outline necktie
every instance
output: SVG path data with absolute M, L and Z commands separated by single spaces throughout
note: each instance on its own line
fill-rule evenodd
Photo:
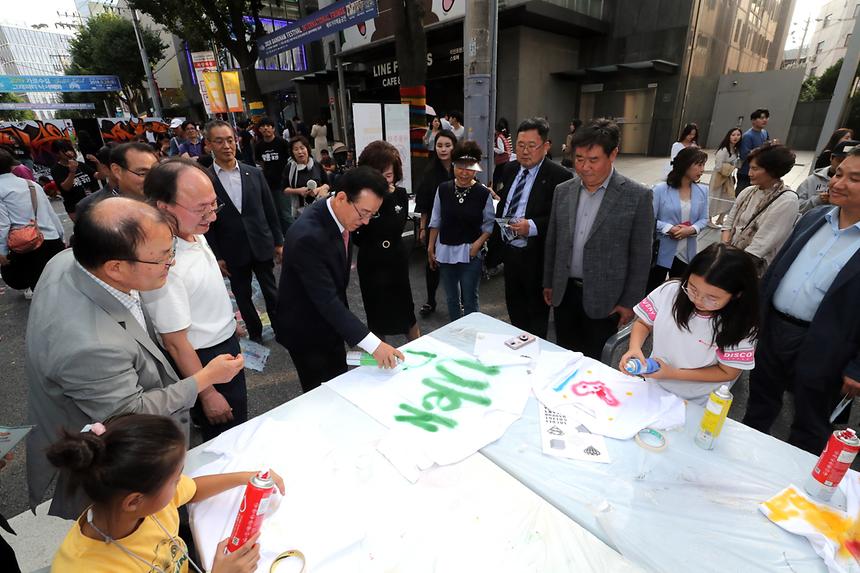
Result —
M 348 244 L 349 242 L 349 231 L 345 230 L 342 232 L 343 244 L 344 242 L 345 255 L 348 260 L 349 256 Z
M 526 181 L 529 173 L 528 169 L 524 169 L 521 175 L 519 182 L 514 191 L 510 201 L 508 211 L 507 209 L 506 217 L 512 217 L 516 211 L 525 186 Z

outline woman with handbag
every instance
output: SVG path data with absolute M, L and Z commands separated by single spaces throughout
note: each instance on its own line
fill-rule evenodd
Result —
M 752 184 L 739 194 L 734 205 L 726 217 L 722 229 L 722 242 L 738 247 L 754 257 L 759 275 L 763 275 L 767 266 L 774 258 L 791 232 L 798 216 L 799 201 L 797 194 L 780 179 L 794 167 L 795 155 L 787 147 L 776 143 L 766 143 L 751 152 L 748 157 L 750 180 Z
M 742 131 L 736 127 L 729 130 L 718 147 L 715 154 L 715 167 L 710 180 L 709 189 L 710 198 L 709 205 L 710 220 L 708 225 L 716 229 L 721 226 L 726 213 L 730 210 L 735 198 L 735 181 L 734 174 L 739 162 L 738 146 L 742 136 Z
M 48 261 L 56 254 L 64 249 L 62 224 L 53 209 L 47 196 L 38 184 L 18 177 L 11 173 L 15 158 L 5 150 L 0 150 L 0 275 L 11 288 L 24 291 L 25 298 L 32 299 L 32 291 Z

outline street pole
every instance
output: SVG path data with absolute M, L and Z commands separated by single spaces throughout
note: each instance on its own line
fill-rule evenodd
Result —
M 152 103 L 153 113 L 155 117 L 162 117 L 162 112 L 159 94 L 157 88 L 139 28 L 138 11 L 132 8 L 131 13 L 133 26 L 146 76 L 151 99 Z
M 214 40 L 211 43 L 213 53 L 215 56 L 217 74 L 224 99 L 225 107 L 230 118 L 232 125 L 235 129 L 236 125 L 235 114 L 229 108 L 229 103 L 227 99 L 225 87 L 222 74 L 223 68 L 221 61 L 222 52 L 219 47 L 216 52 L 216 46 Z
M 484 158 L 482 162 L 487 184 L 491 183 L 493 160 L 493 118 L 491 117 L 492 95 L 495 91 L 495 78 L 493 74 L 493 65 L 496 49 L 494 32 L 497 15 L 497 0 L 472 0 L 465 3 L 464 41 L 464 119 L 466 130 L 465 138 L 476 141 L 484 152 Z
M 849 98 L 860 59 L 860 18 L 856 18 L 854 25 L 853 32 L 850 37 L 836 85 L 833 93 L 810 167 L 810 174 L 814 168 L 815 159 L 819 156 L 831 135 L 835 131 L 842 120 Z
M 338 33 L 338 52 L 336 55 L 338 79 L 338 102 L 340 109 L 340 113 L 342 125 L 343 141 L 348 150 L 351 148 L 349 132 L 349 121 L 351 113 L 347 107 L 346 94 L 347 90 L 343 66 L 343 59 L 340 53 L 343 49 L 343 43 Z

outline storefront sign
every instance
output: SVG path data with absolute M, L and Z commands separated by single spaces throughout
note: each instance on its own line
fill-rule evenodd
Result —
M 0 75 L 0 92 L 97 92 L 118 91 L 122 89 L 118 76 L 104 75 L 48 76 L 24 75 Z
M 376 17 L 378 13 L 376 0 L 344 0 L 325 7 L 313 13 L 257 40 L 258 49 L 260 58 L 267 58 L 338 32 Z
M 463 49 L 461 45 L 455 44 L 448 44 L 436 47 L 427 53 L 426 59 L 427 67 L 427 79 L 430 80 L 463 75 L 463 65 L 462 61 Z M 386 59 L 369 64 L 371 72 L 371 77 L 368 81 L 368 89 L 395 87 L 401 85 L 398 71 L 398 63 L 396 57 L 391 57 Z

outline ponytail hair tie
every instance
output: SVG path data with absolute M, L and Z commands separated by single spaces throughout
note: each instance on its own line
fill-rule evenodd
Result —
M 99 422 L 94 422 L 96 423 L 86 425 L 82 428 L 81 433 L 90 432 L 97 436 L 101 436 L 106 430 L 105 426 Z

